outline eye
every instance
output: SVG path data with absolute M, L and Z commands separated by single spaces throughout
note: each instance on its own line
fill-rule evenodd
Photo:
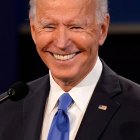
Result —
M 84 29 L 80 26 L 72 26 L 69 28 L 75 31 L 82 31 Z
M 72 29 L 83 29 L 79 26 L 74 26 L 72 27 L 70 28 Z
M 50 32 L 56 29 L 55 25 L 52 25 L 51 24 L 43 26 L 43 29 L 46 31 Z

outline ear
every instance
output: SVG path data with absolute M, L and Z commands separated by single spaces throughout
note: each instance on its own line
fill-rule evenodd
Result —
M 108 33 L 109 24 L 110 22 L 110 18 L 109 14 L 106 14 L 106 15 L 103 22 L 100 24 L 100 33 L 99 40 L 99 44 L 101 47 L 104 43 Z
M 35 21 L 32 19 L 30 19 L 30 26 L 32 38 L 35 44 L 36 44 L 36 36 L 35 25 Z

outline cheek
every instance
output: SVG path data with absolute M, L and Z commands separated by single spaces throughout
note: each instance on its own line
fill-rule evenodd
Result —
M 78 62 L 76 62 L 76 66 L 77 64 L 76 69 L 79 65 L 80 69 L 82 66 L 82 68 L 84 67 L 89 70 L 90 69 L 92 68 L 95 63 L 96 59 L 98 55 L 98 47 L 99 49 L 98 42 L 98 38 L 94 35 L 92 36 L 88 34 L 85 35 L 84 33 L 82 36 L 82 34 L 78 36 L 76 36 L 72 39 L 75 39 L 75 43 L 78 49 L 82 50 L 83 52 Z
M 43 33 L 38 33 L 36 36 L 36 43 L 37 49 L 41 50 L 42 49 L 45 47 L 47 47 L 49 43 L 50 43 L 52 38 L 49 34 Z
M 82 36 L 81 37 L 81 41 L 80 42 L 82 47 L 85 51 L 84 56 L 85 60 L 88 64 L 89 66 L 89 62 L 91 66 L 92 65 L 96 59 L 98 55 L 98 50 L 99 46 L 98 41 L 98 37 L 94 35 L 92 36 L 88 35 L 84 35 Z
M 79 46 L 81 50 L 82 49 L 86 51 L 90 51 L 95 49 L 98 48 L 98 38 L 96 36 L 87 34 L 81 34 L 79 35 L 75 36 L 77 35 L 73 36 L 74 43 L 75 42 L 78 48 Z
M 43 50 L 45 48 L 49 45 L 47 45 L 48 43 L 48 39 L 47 41 L 46 36 L 42 35 L 38 35 L 36 39 L 36 49 L 38 53 L 42 60 L 46 59 L 46 55 Z

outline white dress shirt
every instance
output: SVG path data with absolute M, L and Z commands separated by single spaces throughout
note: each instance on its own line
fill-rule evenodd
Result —
M 79 128 L 85 112 L 91 97 L 98 81 L 100 77 L 102 70 L 102 64 L 99 58 L 98 58 L 94 67 L 90 73 L 77 85 L 68 92 L 74 101 L 74 104 L 70 107 L 68 111 L 68 115 L 70 120 L 70 140 L 74 140 L 76 135 Z M 51 124 L 54 116 L 57 111 L 57 102 L 60 96 L 64 93 L 65 93 L 55 81 L 54 81 L 50 71 L 50 91 L 48 99 L 46 103 L 46 108 L 45 108 L 43 124 L 42 129 L 41 140 L 47 140 L 48 135 Z

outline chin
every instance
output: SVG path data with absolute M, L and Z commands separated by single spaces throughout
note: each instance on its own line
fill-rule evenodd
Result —
M 61 74 L 63 75 L 57 74 L 53 74 L 54 79 L 56 80 L 67 84 L 72 82 L 72 83 L 76 81 L 76 79 L 77 79 L 75 74 L 70 74 L 66 73 L 68 74 Z

